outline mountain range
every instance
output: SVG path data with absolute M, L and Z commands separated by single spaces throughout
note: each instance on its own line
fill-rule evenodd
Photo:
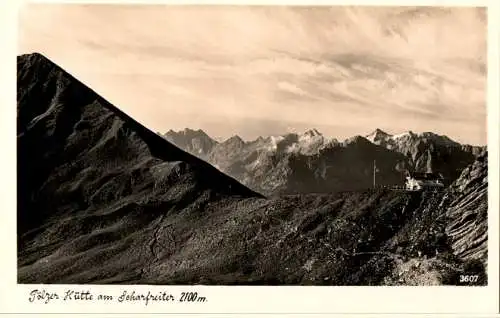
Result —
M 486 152 L 486 147 L 463 145 L 447 137 L 429 132 L 415 133 L 410 131 L 397 135 L 391 135 L 379 129 L 366 136 L 355 136 L 340 143 L 336 138 L 327 138 L 314 128 L 301 134 L 291 133 L 278 136 L 260 137 L 255 140 L 246 142 L 238 136 L 234 136 L 222 142 L 218 142 L 202 131 L 187 128 L 178 132 L 169 130 L 164 136 L 168 141 L 210 163 L 254 190 L 268 195 L 289 193 L 324 192 L 365 189 L 373 186 L 373 177 L 374 163 L 377 168 L 376 185 L 387 186 L 401 186 L 404 182 L 404 171 L 437 172 L 443 175 L 448 184 L 452 183 L 466 166 L 472 163 L 479 154 Z
M 359 182 L 364 175 L 357 170 L 376 159 L 385 170 L 400 160 L 409 160 L 404 154 L 379 146 L 362 137 L 325 147 L 310 143 L 311 147 L 293 146 L 299 140 L 320 140 L 320 135 L 314 131 L 304 137 L 262 138 L 250 144 L 235 136 L 220 144 L 201 139 L 192 145 L 191 152 L 207 151 L 205 156 L 234 155 L 228 149 L 242 149 L 237 156 L 247 156 L 249 163 L 255 162 L 254 154 L 264 144 L 280 150 L 261 158 L 268 161 L 272 176 L 260 175 L 262 181 L 274 186 L 272 177 L 290 188 L 309 192 L 267 197 L 250 189 L 205 161 L 179 148 L 139 123 L 41 54 L 35 53 L 17 56 L 17 281 L 21 284 L 92 284 L 319 285 L 458 285 L 460 274 L 479 275 L 474 285 L 486 285 L 488 156 L 483 152 L 459 173 L 459 177 L 443 192 L 410 192 L 373 189 L 313 193 L 303 185 L 325 177 L 310 174 L 320 163 L 334 166 L 321 168 L 329 181 L 334 176 L 343 182 L 350 175 Z M 236 169 L 233 163 L 221 159 L 220 163 L 231 169 Z M 284 181 L 279 174 L 281 168 L 286 173 Z M 300 183 L 300 176 L 309 181 Z

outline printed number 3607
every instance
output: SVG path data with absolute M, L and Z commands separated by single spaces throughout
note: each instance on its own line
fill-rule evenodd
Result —
M 479 275 L 460 275 L 460 279 L 459 277 L 460 283 L 473 283 L 478 281 Z

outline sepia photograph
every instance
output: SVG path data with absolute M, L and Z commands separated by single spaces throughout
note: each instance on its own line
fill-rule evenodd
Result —
M 17 54 L 17 284 L 312 286 L 488 286 L 487 8 L 483 7 L 302 5 L 159 5 L 28 3 L 19 12 Z

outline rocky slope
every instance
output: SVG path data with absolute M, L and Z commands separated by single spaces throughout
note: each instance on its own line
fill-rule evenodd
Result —
M 450 239 L 451 245 L 456 255 L 463 259 L 471 260 L 477 259 L 486 264 L 487 262 L 487 250 L 488 224 L 487 220 L 488 210 L 488 161 L 487 152 L 479 157 L 473 164 L 466 168 L 450 188 L 448 193 L 445 199 L 448 207 L 446 214 L 449 220 L 446 232 Z
M 448 240 L 446 211 L 457 206 L 443 201 L 443 193 L 407 193 L 382 190 L 290 195 L 267 199 L 243 186 L 205 162 L 179 149 L 135 121 L 39 54 L 18 56 L 18 283 L 167 284 L 370 285 L 456 283 L 456 276 L 469 268 L 462 258 L 478 253 L 459 252 L 459 235 L 448 231 L 454 239 Z M 360 138 L 345 145 L 360 150 L 376 146 Z M 433 262 L 413 269 L 427 259 Z M 458 186 L 462 194 L 473 193 Z M 362 160 L 347 156 L 342 160 Z M 470 183 L 469 189 L 476 187 L 476 183 Z

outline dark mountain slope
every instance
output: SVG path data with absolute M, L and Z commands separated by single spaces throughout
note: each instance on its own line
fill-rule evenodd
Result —
M 234 165 L 226 169 L 227 173 L 244 182 L 244 184 L 265 194 L 325 193 L 343 191 L 365 190 L 373 187 L 373 175 L 374 161 L 376 161 L 378 169 L 376 180 L 376 184 L 390 186 L 403 184 L 404 180 L 402 167 L 407 166 L 408 160 L 404 155 L 386 149 L 371 143 L 363 137 L 359 137 L 343 144 L 332 145 L 320 150 L 318 154 L 312 155 L 297 153 L 273 153 L 259 157 L 259 164 L 251 166 L 251 169 L 232 169 Z M 251 163 L 243 161 L 249 167 Z
M 123 214 L 143 202 L 152 207 L 166 197 L 170 205 L 187 202 L 203 193 L 214 197 L 224 195 L 247 197 L 261 196 L 251 191 L 205 162 L 179 149 L 135 121 L 41 55 L 33 54 L 18 57 L 18 196 L 18 231 L 23 245 L 25 234 L 32 235 L 41 231 L 40 226 L 52 221 L 57 222 L 70 215 L 80 217 L 81 227 L 92 227 L 92 221 L 106 209 L 117 210 L 113 213 Z M 155 216 L 144 214 L 136 218 L 150 218 Z
M 332 285 L 401 284 L 398 268 L 412 260 L 435 259 L 432 279 L 407 281 L 408 284 L 440 284 L 443 278 L 463 272 L 463 260 L 440 257 L 454 251 L 445 234 L 447 204 L 440 204 L 443 194 L 373 191 L 341 192 L 325 195 L 296 195 L 265 199 L 205 163 L 170 144 L 161 137 L 140 125 L 40 55 L 22 55 L 18 60 L 18 279 L 19 283 L 168 284 L 297 284 Z
M 408 166 L 408 161 L 405 156 L 373 144 L 361 136 L 357 136 L 341 145 L 336 145 L 323 149 L 317 156 L 295 156 L 290 166 L 300 165 L 302 169 L 292 168 L 292 176 L 289 181 L 288 191 L 299 192 L 305 192 L 309 188 L 319 192 L 325 191 L 329 192 L 351 190 L 349 191 L 368 189 L 373 187 L 373 172 L 375 160 L 378 171 L 376 175 L 376 185 L 383 186 L 404 185 L 403 168 Z M 307 180 L 306 175 L 314 176 L 314 186 L 301 180 Z M 299 175 L 295 171 L 303 171 L 303 175 Z

